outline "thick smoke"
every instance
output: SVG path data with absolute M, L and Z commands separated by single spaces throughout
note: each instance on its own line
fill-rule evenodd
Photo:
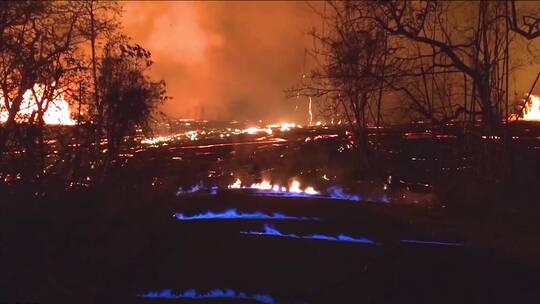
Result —
M 324 4 L 320 2 L 290 1 L 228 2 L 139 1 L 127 1 L 122 3 L 125 11 L 123 21 L 125 31 L 136 41 L 151 51 L 154 59 L 153 76 L 167 81 L 169 95 L 175 98 L 163 107 L 164 112 L 174 117 L 232 120 L 257 120 L 262 119 L 268 121 L 293 120 L 304 124 L 308 119 L 306 98 L 286 99 L 283 91 L 300 81 L 302 74 L 310 71 L 310 57 L 305 55 L 305 51 L 313 47 L 312 38 L 306 33 L 313 28 L 321 28 L 321 17 L 313 10 L 324 11 Z M 510 98 L 511 104 L 520 100 L 530 88 L 540 68 L 538 56 L 540 52 L 540 38 L 531 43 L 522 40 L 511 48 L 511 65 L 513 73 L 510 80 Z M 395 106 L 396 98 L 389 95 L 390 108 Z M 540 85 L 533 92 L 540 93 Z M 530 55 L 527 50 L 536 50 Z
M 301 121 L 307 120 L 305 99 L 286 99 L 283 91 L 299 81 L 304 70 L 306 49 L 311 47 L 311 39 L 305 32 L 321 22 L 309 5 L 304 2 L 124 2 L 124 30 L 135 40 L 151 51 L 154 59 L 153 76 L 167 80 L 169 95 L 175 98 L 164 106 L 164 111 L 174 117 L 185 117 L 210 119 L 265 120 L 275 121 L 287 119 Z

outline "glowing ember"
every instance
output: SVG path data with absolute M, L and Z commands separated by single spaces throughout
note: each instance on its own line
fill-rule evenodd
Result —
M 71 114 L 69 104 L 62 95 L 60 95 L 50 102 L 43 115 L 44 124 L 55 125 L 75 125 L 76 121 L 71 118 Z M 44 89 L 41 85 L 36 84 L 34 87 L 35 95 L 32 92 L 32 90 L 27 90 L 24 94 L 20 109 L 16 116 L 16 122 L 27 122 L 31 116 L 38 112 L 38 105 L 36 102 L 36 98 L 41 101 Z M 9 115 L 7 109 L 5 108 L 3 96 L 0 95 L 0 122 L 6 122 Z
M 293 180 L 290 187 L 289 188 L 289 192 L 297 193 L 301 193 L 303 191 L 300 188 L 300 182 L 296 180 Z
M 228 188 L 233 189 L 239 189 L 241 186 L 241 181 L 238 177 L 234 183 L 228 186 Z
M 160 143 L 168 142 L 174 139 L 173 138 L 172 136 L 156 136 L 154 137 L 153 137 L 141 140 L 141 143 L 144 144 L 154 145 Z
M 283 122 L 279 124 L 273 124 L 265 126 L 268 128 L 279 128 L 280 131 L 288 131 L 292 129 L 293 128 L 302 128 L 302 126 L 295 123 L 285 122 Z
M 199 139 L 199 134 L 205 134 L 205 132 L 204 131 L 200 132 L 199 130 L 193 130 L 183 133 L 179 133 L 171 135 L 166 136 L 162 136 L 160 135 L 143 139 L 140 142 L 143 144 L 150 145 L 163 144 L 168 143 L 174 141 L 182 140 L 184 137 L 190 140 L 191 141 L 195 141 Z
M 287 131 L 291 129 L 292 128 L 296 127 L 296 124 L 292 123 L 282 123 L 281 126 L 280 130 L 283 131 Z
M 269 190 L 273 188 L 272 184 L 271 183 L 267 181 L 262 181 L 264 182 L 252 184 L 250 188 L 254 189 L 265 190 Z
M 312 187 L 308 187 L 303 191 L 307 194 L 314 195 L 319 194 L 319 192 L 318 192 Z
M 189 139 L 193 141 L 196 140 L 197 140 L 197 131 L 193 130 L 195 131 L 190 131 L 185 133 L 185 134 Z
M 313 119 L 312 104 L 312 99 L 310 95 L 309 100 L 308 111 L 309 117 L 309 121 L 308 125 L 311 126 L 312 124 Z
M 244 130 L 243 131 L 244 133 L 253 134 L 264 132 L 265 132 L 269 135 L 272 135 L 273 132 L 271 128 L 265 128 L 251 127 Z

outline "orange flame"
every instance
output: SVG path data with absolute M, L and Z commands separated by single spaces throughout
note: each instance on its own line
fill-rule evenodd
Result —
M 540 121 L 540 97 L 536 95 L 531 95 L 528 102 L 524 105 L 523 111 L 523 115 L 522 119 L 524 120 L 535 121 Z
M 53 125 L 75 125 L 76 121 L 71 118 L 71 114 L 69 104 L 62 95 L 60 95 L 50 102 L 43 116 L 44 124 Z M 34 96 L 31 90 L 27 90 L 24 94 L 20 109 L 16 116 L 16 122 L 27 122 L 34 112 L 38 113 L 38 105 Z M 0 94 L 0 123 L 6 122 L 9 116 L 8 110 L 4 107 L 4 98 Z M 34 87 L 38 101 L 43 96 L 43 87 L 37 84 Z
M 510 115 L 509 119 L 512 120 L 536 121 L 540 121 L 540 97 L 536 95 L 531 94 L 529 100 L 525 102 L 525 103 L 522 109 L 521 114 L 514 114 Z
M 238 177 L 234 183 L 227 186 L 227 188 L 232 189 L 243 189 L 241 188 L 249 189 L 255 189 L 265 191 L 283 192 L 298 193 L 303 193 L 311 195 L 315 195 L 321 193 L 313 188 L 314 187 L 309 186 L 302 190 L 300 181 L 293 179 L 290 184 L 288 188 L 277 184 L 272 184 L 269 180 L 264 180 L 259 183 L 254 183 L 249 186 L 243 186 L 241 181 Z

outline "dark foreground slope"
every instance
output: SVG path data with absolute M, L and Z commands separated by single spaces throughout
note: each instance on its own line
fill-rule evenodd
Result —
M 193 197 L 181 199 L 165 194 L 113 191 L 72 194 L 69 200 L 36 201 L 30 206 L 11 208 L 2 214 L 0 295 L 1 301 L 49 303 L 67 302 L 88 303 L 120 303 L 125 302 L 148 303 L 193 303 L 193 299 L 157 299 L 136 297 L 148 292 L 170 289 L 177 294 L 192 289 L 202 292 L 218 289 L 229 289 L 250 294 L 270 295 L 276 303 L 338 303 L 359 302 L 382 303 L 396 302 L 407 303 L 482 303 L 535 302 L 540 300 L 536 277 L 539 270 L 535 264 L 506 258 L 469 244 L 465 236 L 450 229 L 434 229 L 397 220 L 382 206 L 330 201 L 273 198 L 264 200 L 247 196 L 221 197 Z M 210 210 L 218 212 L 231 207 L 244 212 L 276 212 L 319 219 L 315 221 L 238 219 L 179 221 L 171 215 L 179 211 L 191 215 Z M 368 239 L 374 242 L 343 242 L 321 239 L 305 239 L 272 235 L 243 234 L 239 232 L 261 232 L 265 223 L 285 234 L 335 236 L 339 234 Z M 231 303 L 256 301 L 224 298 L 213 299 L 204 298 L 197 302 Z M 449 242 L 453 244 L 407 243 L 402 240 Z M 407 211 L 412 214 L 424 211 Z
M 536 135 L 520 135 L 514 159 L 519 173 L 512 186 L 500 183 L 489 192 L 479 191 L 483 182 L 471 177 L 470 159 L 454 152 L 459 139 L 417 130 L 387 130 L 378 151 L 382 155 L 374 181 L 361 181 L 354 167 L 355 155 L 342 136 L 344 131 L 323 129 L 277 133 L 258 141 L 259 135 L 242 135 L 232 139 L 207 139 L 191 142 L 169 143 L 148 148 L 133 145 L 124 155 L 127 160 L 100 185 L 56 189 L 45 182 L 37 192 L 23 184 L 0 185 L 0 303 L 336 303 L 540 303 L 538 283 L 540 244 L 538 189 L 534 175 L 534 158 L 538 153 Z M 222 191 L 215 195 L 192 194 L 177 196 L 177 191 L 199 183 L 219 185 L 222 189 L 239 177 L 254 180 L 266 178 L 281 182 L 294 177 L 321 190 L 333 184 L 352 190 L 381 190 L 389 175 L 393 176 L 395 190 L 388 188 L 389 204 L 311 198 L 265 197 Z M 427 181 L 447 194 L 439 199 L 444 205 L 400 204 L 398 198 L 424 195 L 412 190 Z M 264 218 L 180 220 L 210 213 L 218 214 L 234 209 L 237 214 L 262 214 Z M 154 296 L 177 297 L 168 299 Z

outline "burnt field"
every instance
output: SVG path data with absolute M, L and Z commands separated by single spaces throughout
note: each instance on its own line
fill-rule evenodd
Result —
M 499 144 L 500 137 L 476 137 L 469 150 L 459 149 L 468 141 L 458 125 L 444 132 L 420 124 L 370 130 L 378 170 L 367 174 L 359 169 L 349 133 L 340 126 L 299 127 L 295 126 L 250 127 L 208 122 L 182 121 L 170 127 L 170 134 L 150 138 L 130 137 L 105 184 L 97 184 L 90 173 L 60 189 L 44 184 L 38 194 L 27 191 L 12 172 L 3 174 L 2 197 L 6 198 L 1 215 L 0 280 L 0 300 L 26 302 L 133 303 L 342 303 L 359 302 L 376 303 L 535 302 L 540 300 L 536 276 L 540 267 L 536 258 L 540 252 L 538 244 L 537 201 L 539 129 L 533 124 L 508 127 L 512 152 L 510 165 L 520 170 L 513 183 L 487 191 L 481 191 L 485 182 L 476 175 L 476 150 Z M 55 143 L 51 141 L 49 157 L 54 158 Z

